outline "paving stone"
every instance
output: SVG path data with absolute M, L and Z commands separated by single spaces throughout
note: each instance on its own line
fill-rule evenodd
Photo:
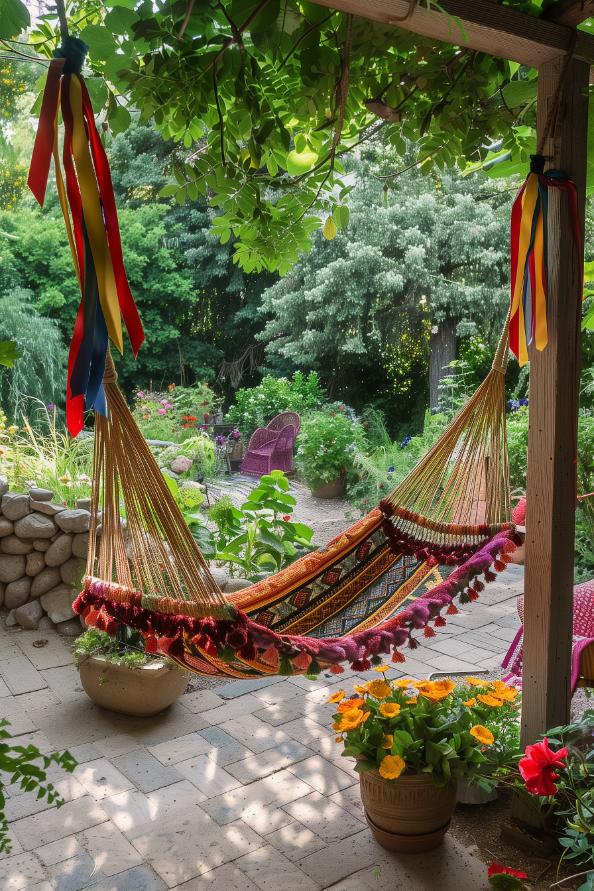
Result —
M 69 750 L 71 755 L 78 764 L 82 764 L 89 761 L 93 761 L 101 757 L 103 753 L 93 744 L 87 743 L 79 746 L 71 747 Z
M 238 788 L 204 802 L 202 806 L 203 810 L 212 816 L 219 824 L 223 825 L 231 822 L 235 819 L 242 818 L 247 813 L 252 813 L 273 803 L 279 807 L 310 793 L 312 788 L 288 770 L 282 770 L 272 776 L 257 781 L 247 786 Z
M 208 753 L 212 747 L 198 732 L 196 732 L 150 747 L 149 752 L 164 765 L 176 764 L 181 761 L 186 761 L 195 756 Z
M 311 794 L 284 806 L 286 812 L 322 839 L 325 843 L 330 843 L 357 833 L 363 828 L 364 824 L 362 820 L 318 792 L 312 792 Z
M 314 752 L 346 769 L 351 763 L 351 759 L 347 759 L 341 755 L 342 746 L 336 743 L 334 734 L 328 725 L 323 726 L 308 718 L 299 718 L 282 726 L 282 730 L 292 738 L 300 741 Z
M 353 773 L 347 773 L 317 754 L 288 768 L 291 773 L 308 784 L 317 791 L 323 794 L 328 795 L 354 784 L 357 780 L 357 775 Z
M 471 674 L 476 667 L 475 663 L 451 656 L 441 654 L 434 657 L 430 663 L 434 672 L 445 673 L 451 672 L 454 673 L 467 673 Z
M 339 841 L 327 845 L 319 851 L 307 856 L 298 862 L 299 867 L 312 879 L 324 888 L 363 868 L 368 867 L 375 863 L 382 849 L 377 844 L 367 827 L 362 832 Z M 431 885 L 430 887 L 440 887 Z
M 222 767 L 226 767 L 229 764 L 243 759 L 254 753 L 240 742 L 218 727 L 214 726 L 200 731 L 200 736 L 211 746 L 206 753 L 208 757 Z
M 62 702 L 70 701 L 80 702 L 81 696 L 84 692 L 78 671 L 72 662 L 72 657 L 70 664 L 41 670 L 41 673 L 48 685 L 56 694 Z
M 200 714 L 209 710 L 214 709 L 224 704 L 224 700 L 215 693 L 210 690 L 199 690 L 193 693 L 185 694 L 181 699 L 181 703 L 183 707 L 196 714 Z
M 243 696 L 228 702 L 216 708 L 202 712 L 201 717 L 210 724 L 218 725 L 246 714 L 252 714 L 260 708 L 262 704 L 262 700 L 252 694 L 248 693 Z
M 265 807 L 261 807 L 256 810 L 243 812 L 242 820 L 260 835 L 265 836 L 274 831 L 288 825 L 293 822 L 294 818 L 288 814 L 286 810 L 285 810 L 273 804 Z
M 72 650 L 55 634 L 40 634 L 36 632 L 23 632 L 14 637 L 16 644 L 38 670 L 72 665 L 73 661 Z M 45 641 L 43 646 L 36 645 L 41 641 Z
M 102 756 L 111 759 L 115 758 L 133 751 L 139 748 L 139 742 L 137 738 L 131 734 L 121 733 L 114 733 L 114 735 L 101 739 L 97 739 L 93 746 L 99 753 L 97 757 Z
M 58 705 L 60 701 L 53 691 L 48 688 L 23 694 L 14 697 L 13 702 L 22 708 L 24 712 L 29 712 L 36 709 L 44 709 L 52 705 Z
M 29 732 L 33 732 L 38 728 L 29 715 L 24 712 L 20 706 L 16 704 L 14 698 L 8 697 L 0 700 L 0 718 L 5 718 L 9 723 L 8 732 L 12 735 L 18 735 Z
M 107 876 L 115 875 L 142 863 L 142 857 L 112 822 L 105 822 L 86 830 L 79 835 L 80 842 L 94 862 L 95 868 Z
M 5 807 L 6 818 L 16 826 L 17 822 L 37 815 L 41 816 L 45 812 L 52 812 L 56 809 L 54 805 L 49 804 L 46 798 L 37 799 L 34 795 L 25 793 L 19 788 L 13 788 L 13 792 Z M 48 782 L 53 784 L 61 797 L 66 802 L 75 802 L 86 796 L 86 790 L 73 776 L 66 773 L 60 768 L 53 767 L 48 770 L 47 775 Z
M 109 878 L 101 878 L 99 881 L 88 886 L 89 891 L 164 891 L 167 887 L 164 881 L 156 874 L 152 868 L 146 865 L 142 865 L 125 871 Z
M 72 858 L 59 863 L 47 869 L 50 879 L 51 886 L 57 891 L 82 891 L 90 886 L 95 876 L 95 867 L 92 859 L 86 852 L 81 850 Z
M 27 693 L 47 687 L 47 683 L 40 673 L 34 668 L 26 657 L 22 656 L 0 662 L 0 673 L 9 688 L 13 694 Z
M 99 708 L 93 703 L 81 694 L 78 699 L 72 698 L 57 705 L 53 704 L 49 707 L 31 710 L 31 718 L 57 748 L 64 747 L 68 748 L 87 743 L 94 743 L 126 730 L 129 722 L 134 727 L 133 720 Z M 135 741 L 132 747 L 136 747 L 140 744 Z
M 112 759 L 112 764 L 133 783 L 136 788 L 143 792 L 150 792 L 181 780 L 182 776 L 175 768 L 165 766 L 143 747 L 129 752 Z
M 297 861 L 308 855 L 326 847 L 326 842 L 298 821 L 294 821 L 289 824 L 268 834 L 266 838 L 267 843 L 271 844 L 282 854 L 292 861 Z
M 260 720 L 253 715 L 247 715 L 228 721 L 220 726 L 239 742 L 249 741 L 249 748 L 256 753 L 260 753 L 289 741 L 290 737 L 286 734 L 282 728 L 274 728 L 269 724 Z
M 516 636 L 519 623 L 512 627 L 508 627 L 493 623 L 488 625 L 487 625 L 482 629 L 483 633 L 487 633 L 507 643 L 511 643 Z
M 145 718 L 126 719 L 121 725 L 126 727 L 126 731 L 136 737 L 138 745 L 152 746 L 176 737 L 181 736 L 193 731 L 199 731 L 208 726 L 208 722 L 198 715 L 191 714 L 177 701 L 168 709 L 157 716 L 151 717 L 149 721 Z
M 48 866 L 52 866 L 74 857 L 81 851 L 80 845 L 74 835 L 71 835 L 48 844 L 36 849 L 34 853 L 38 856 L 42 863 Z
M 37 858 L 32 853 L 20 853 L 0 861 L 0 887 L 5 891 L 19 891 L 19 889 L 29 889 L 32 883 L 43 880 L 45 876 L 42 866 Z
M 104 757 L 80 766 L 75 771 L 75 775 L 78 780 L 96 801 L 116 794 L 134 787 L 134 783 Z
M 281 888 L 285 891 L 317 891 L 320 886 L 272 846 L 267 845 L 255 851 L 240 858 L 236 862 L 236 866 L 248 876 L 257 886 L 262 891 L 277 891 Z
M 200 804 L 205 801 L 205 796 L 187 780 L 183 781 L 145 795 L 137 790 L 131 790 L 114 795 L 102 801 L 102 806 L 116 826 L 129 838 L 148 832 L 152 824 L 158 823 L 167 824 L 174 818 L 195 812 Z
M 295 740 L 289 738 L 284 742 L 280 743 L 274 747 L 259 754 L 251 755 L 244 759 L 228 765 L 227 769 L 230 774 L 238 779 L 241 783 L 246 784 L 266 776 L 290 765 L 307 758 L 313 754 L 311 750 Z
M 13 830 L 25 850 L 29 850 L 84 830 L 92 826 L 107 820 L 107 814 L 90 796 L 85 796 L 66 803 L 60 809 L 54 808 L 17 821 L 12 824 Z
M 240 786 L 240 780 L 230 774 L 206 755 L 200 755 L 185 762 L 178 763 L 176 767 L 177 771 L 188 779 L 208 798 L 213 798 Z
M 219 688 L 219 695 L 224 699 L 233 699 L 250 692 L 257 692 L 272 685 L 279 683 L 280 679 L 275 677 L 269 678 L 245 679 L 234 681 Z
M 286 679 L 263 689 L 254 690 L 254 694 L 266 704 L 271 705 L 287 702 L 294 697 L 305 696 L 304 691 L 291 684 Z
M 175 887 L 174 891 L 201 891 L 206 888 L 210 891 L 258 891 L 258 887 L 240 870 L 232 864 L 225 864 L 183 884 Z
M 4 681 L 0 678 L 0 698 L 5 698 L 3 697 L 11 696 L 11 692 Z

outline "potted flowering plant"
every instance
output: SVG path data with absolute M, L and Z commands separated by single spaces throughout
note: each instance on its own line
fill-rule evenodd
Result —
M 228 435 L 220 434 L 216 436 L 215 441 L 218 451 L 228 458 L 230 470 L 234 472 L 238 470 L 242 461 L 244 454 L 244 449 L 241 432 L 238 428 L 234 428 Z
M 410 677 L 392 681 L 382 678 L 356 686 L 354 695 L 347 699 L 343 690 L 332 695 L 329 701 L 338 704 L 332 727 L 337 733 L 336 741 L 344 744 L 343 755 L 356 757 L 355 769 L 360 775 L 360 789 L 367 820 L 376 840 L 390 851 L 415 852 L 430 850 L 439 844 L 448 828 L 456 802 L 458 779 L 482 774 L 485 785 L 495 782 L 487 753 L 496 743 L 496 736 L 489 726 L 496 711 L 507 709 L 510 721 L 517 691 L 499 681 L 489 685 L 473 677 L 457 685 L 451 679 L 414 681 Z M 386 666 L 378 666 L 376 671 L 383 674 L 388 670 Z
M 304 417 L 299 435 L 296 460 L 299 471 L 312 490 L 313 497 L 326 498 L 340 497 L 344 492 L 347 475 L 352 471 L 354 457 L 357 451 L 363 447 L 365 440 L 364 432 L 359 422 L 350 416 L 346 406 L 340 405 L 336 411 L 324 412 L 317 412 Z

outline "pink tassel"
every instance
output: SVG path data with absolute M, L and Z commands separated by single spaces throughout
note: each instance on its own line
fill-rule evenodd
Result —
M 292 664 L 296 669 L 301 670 L 307 670 L 312 661 L 312 657 L 305 651 L 301 651 L 300 653 L 291 660 Z

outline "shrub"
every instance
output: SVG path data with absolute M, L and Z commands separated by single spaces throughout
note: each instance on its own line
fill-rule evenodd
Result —
M 246 442 L 258 427 L 265 427 L 273 417 L 285 411 L 296 411 L 302 414 L 318 409 L 327 402 L 327 395 L 320 383 L 316 371 L 306 375 L 301 372 L 297 372 L 289 379 L 285 377 L 278 378 L 268 375 L 263 378 L 261 384 L 256 387 L 239 389 L 235 396 L 235 404 L 231 406 L 227 414 L 227 420 L 238 427 Z
M 317 412 L 306 416 L 303 420 L 296 457 L 297 466 L 301 474 L 312 489 L 352 473 L 355 455 L 360 450 L 364 450 L 366 443 L 364 432 L 360 422 L 347 416 L 345 406 L 341 406 L 342 411 L 330 412 Z
M 145 438 L 180 443 L 196 434 L 199 429 L 211 426 L 218 401 L 216 395 L 206 383 L 199 383 L 192 387 L 180 387 L 170 384 L 166 393 L 137 390 L 133 412 L 134 418 Z

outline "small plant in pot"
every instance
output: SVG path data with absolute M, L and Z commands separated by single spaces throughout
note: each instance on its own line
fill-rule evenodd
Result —
M 310 487 L 315 497 L 326 498 L 340 497 L 344 492 L 348 474 L 352 471 L 354 458 L 357 451 L 363 448 L 365 441 L 364 431 L 359 422 L 351 417 L 345 405 L 339 405 L 336 410 L 316 412 L 305 417 L 299 434 L 296 461 L 300 473 Z
M 496 782 L 490 769 L 483 770 L 488 763 L 487 751 L 495 742 L 495 734 L 487 727 L 493 711 L 514 701 L 518 692 L 504 684 L 492 689 L 488 695 L 472 695 L 472 685 L 464 683 L 457 685 L 449 679 L 414 681 L 408 677 L 390 682 L 382 676 L 375 680 L 355 687 L 355 694 L 347 699 L 343 690 L 333 694 L 329 701 L 338 705 L 332 727 L 337 733 L 336 741 L 344 743 L 344 755 L 356 758 L 355 770 L 360 774 L 360 790 L 367 820 L 376 840 L 388 850 L 412 853 L 430 850 L 440 844 L 448 828 L 456 804 L 458 779 L 483 775 L 485 785 Z M 379 665 L 377 670 L 381 675 L 389 669 Z
M 184 693 L 187 683 L 187 674 L 165 657 L 145 652 L 143 635 L 121 624 L 115 636 L 94 628 L 87 629 L 75 642 L 73 651 L 83 687 L 88 696 L 98 705 L 116 712 L 136 716 L 151 716 L 157 714 L 175 702 Z

